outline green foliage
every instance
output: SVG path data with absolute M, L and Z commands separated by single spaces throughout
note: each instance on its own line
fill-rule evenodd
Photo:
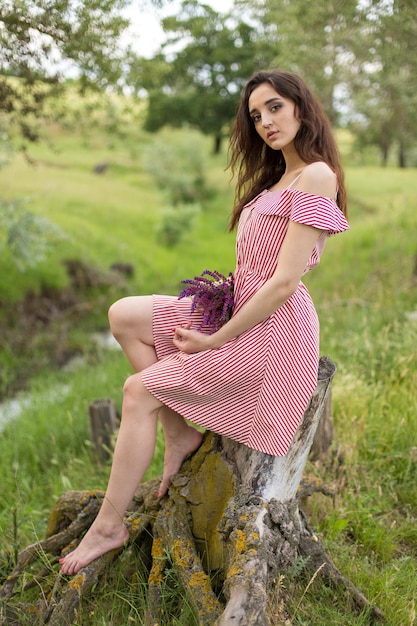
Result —
M 122 97 L 113 91 L 100 92 L 96 91 L 90 91 L 80 96 L 79 91 L 79 80 L 67 80 L 65 84 L 65 97 L 48 105 L 47 112 L 49 123 L 44 129 L 43 136 L 47 135 L 49 144 L 54 145 L 54 133 L 56 128 L 53 124 L 58 123 L 60 128 L 68 132 L 74 132 L 78 136 L 82 136 L 85 147 L 94 147 L 98 133 L 101 141 L 105 139 L 106 149 L 110 150 L 119 148 L 121 142 L 130 149 L 132 158 L 137 155 L 137 147 L 135 143 L 140 135 L 140 130 L 143 125 L 146 109 L 146 104 L 142 99 L 125 96 Z
M 201 210 L 200 204 L 180 204 L 173 207 L 169 207 L 163 210 L 161 214 L 161 221 L 157 229 L 158 239 L 169 248 L 178 244 L 185 233 L 193 227 L 195 219 Z
M 413 0 L 397 0 L 388 4 L 383 0 L 372 2 L 371 10 L 365 3 L 360 11 L 361 36 L 352 41 L 352 61 L 349 78 L 353 101 L 352 127 L 358 136 L 360 146 L 374 145 L 378 147 L 382 164 L 386 165 L 395 149 L 397 163 L 400 168 L 412 164 L 412 157 L 416 144 L 415 140 L 417 129 L 416 99 L 417 63 L 415 54 L 410 54 L 410 50 L 415 49 L 415 25 L 417 18 L 417 7 Z M 366 69 L 358 70 L 358 65 L 366 54 Z
M 5 119 L 0 119 L 0 170 L 9 163 L 13 153 L 12 145 L 9 136 L 9 130 L 7 122 Z
M 186 129 L 180 133 L 171 129 L 159 133 L 155 140 L 144 149 L 142 160 L 144 169 L 153 176 L 156 185 L 165 192 L 169 200 L 174 206 L 181 203 L 191 203 L 200 202 L 205 196 L 207 192 L 205 186 L 206 150 L 206 146 L 200 135 L 191 129 Z
M 117 89 L 122 75 L 126 54 L 121 38 L 128 25 L 128 20 L 122 16 L 123 9 L 129 4 L 128 0 L 107 0 L 100 2 L 93 0 L 51 0 L 47 2 L 39 2 L 32 0 L 22 0 L 18 2 L 2 2 L 0 14 L 0 112 L 12 121 L 23 147 L 39 139 L 39 120 L 55 116 L 55 111 L 51 112 L 51 107 L 60 105 L 59 99 L 65 88 L 65 75 L 77 73 L 77 90 L 83 94 L 89 89 L 103 91 L 110 86 Z M 160 0 L 155 0 L 154 5 L 161 6 Z
M 124 0 L 97 3 L 93 0 L 59 2 L 55 0 L 48 3 L 36 3 L 31 0 L 21 0 L 17 11 L 15 4 L 5 3 L 2 8 L 1 17 L 2 72 L 24 77 L 29 83 L 40 77 L 51 75 L 53 71 L 47 69 L 47 62 L 51 55 L 59 51 L 63 58 L 73 60 L 84 74 L 97 79 L 100 75 L 107 78 L 117 76 L 117 51 L 118 37 L 127 25 L 126 20 L 122 19 L 119 13 L 126 3 Z
M 5 247 L 10 251 L 12 260 L 20 270 L 37 265 L 46 258 L 47 253 L 53 245 L 64 239 L 65 234 L 50 221 L 31 212 L 19 201 L 6 201 L 0 197 L 0 254 Z
M 161 131 L 155 140 L 145 148 L 142 159 L 144 169 L 152 175 L 156 184 L 164 193 L 170 204 L 161 211 L 161 221 L 157 229 L 157 234 L 160 242 L 169 247 L 177 245 L 187 231 L 192 229 L 196 217 L 201 210 L 201 203 L 208 194 L 206 187 L 205 175 L 206 161 L 206 146 L 200 135 L 195 131 L 189 129 L 180 133 L 172 130 Z
M 133 63 L 129 81 L 137 89 L 146 88 L 149 94 L 149 105 L 146 130 L 154 131 L 166 125 L 181 127 L 186 123 L 215 138 L 215 152 L 219 152 L 223 136 L 228 129 L 235 113 L 240 91 L 244 83 L 254 70 L 267 66 L 271 57 L 267 41 L 258 47 L 255 28 L 236 13 L 233 18 L 219 14 L 206 4 L 191 0 L 184 0 L 178 14 L 165 18 L 162 23 L 168 38 L 161 51 L 151 60 L 143 59 Z

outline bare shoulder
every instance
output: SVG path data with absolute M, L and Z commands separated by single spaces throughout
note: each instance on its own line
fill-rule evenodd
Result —
M 324 162 L 315 162 L 306 166 L 303 171 L 294 188 L 311 194 L 326 196 L 334 199 L 337 189 L 337 183 L 336 176 L 332 169 Z

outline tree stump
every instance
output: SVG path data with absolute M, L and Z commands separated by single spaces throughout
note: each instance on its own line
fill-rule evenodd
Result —
M 201 626 L 268 626 L 268 598 L 280 577 L 298 564 L 336 586 L 343 585 L 360 609 L 367 609 L 372 618 L 383 621 L 381 611 L 371 604 L 359 590 L 335 568 L 309 525 L 300 507 L 300 500 L 315 491 L 327 489 L 313 481 L 301 482 L 303 472 L 330 389 L 335 367 L 327 356 L 320 360 L 318 384 L 288 454 L 284 457 L 272 457 L 211 433 L 206 433 L 202 446 L 183 466 L 173 480 L 168 496 L 159 501 L 155 496 L 159 480 L 153 480 L 139 486 L 125 520 L 131 541 L 149 545 L 149 566 L 148 570 L 149 602 L 146 623 L 153 626 L 160 624 L 164 574 L 169 560 L 173 564 Z M 0 591 L 7 625 L 19 624 L 19 614 L 32 610 L 33 624 L 64 625 L 74 624 L 80 600 L 97 582 L 115 558 L 123 558 L 123 549 L 114 550 L 93 562 L 69 580 L 58 573 L 57 559 L 74 548 L 97 514 L 103 492 L 82 491 L 65 493 L 57 503 L 49 519 L 46 539 L 28 547 L 19 554 L 17 564 Z M 44 588 L 38 600 L 30 605 L 12 602 L 16 586 L 33 562 L 41 562 L 45 565 L 46 555 L 51 555 L 48 562 L 55 574 L 48 594 Z
M 310 460 L 314 461 L 325 457 L 333 441 L 333 422 L 332 413 L 331 388 L 329 388 L 324 401 L 322 412 L 315 434 L 309 455 Z

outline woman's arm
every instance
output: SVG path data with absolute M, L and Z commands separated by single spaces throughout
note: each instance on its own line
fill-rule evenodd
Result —
M 212 335 L 208 335 L 182 327 L 176 328 L 173 341 L 177 348 L 187 353 L 192 353 L 220 347 L 231 339 L 239 335 L 271 315 L 295 292 L 306 267 L 313 250 L 322 231 L 315 228 L 294 222 L 290 222 L 280 253 L 277 267 L 273 275 L 233 317 L 220 329 Z
M 290 221 L 286 235 L 280 251 L 277 267 L 272 277 L 253 296 L 223 327 L 213 334 L 209 335 L 190 330 L 189 326 L 176 328 L 173 340 L 176 347 L 184 352 L 191 353 L 218 348 L 271 315 L 295 292 L 307 265 L 309 259 L 322 231 L 313 227 Z M 336 178 L 334 172 L 324 162 L 316 162 L 305 167 L 294 189 L 315 195 L 334 197 L 336 193 Z

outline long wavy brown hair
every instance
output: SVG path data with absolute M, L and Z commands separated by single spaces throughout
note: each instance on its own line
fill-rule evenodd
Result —
M 337 203 L 343 213 L 347 216 L 347 203 L 343 169 L 340 162 L 340 157 L 329 120 L 324 112 L 321 104 L 305 83 L 298 75 L 283 70 L 259 71 L 251 77 L 244 88 L 234 124 L 231 131 L 229 155 L 229 167 L 234 175 L 237 171 L 237 181 L 235 203 L 230 220 L 230 231 L 234 228 L 245 205 L 259 193 L 277 183 L 285 173 L 285 161 L 281 150 L 274 150 L 267 146 L 258 134 L 249 113 L 248 101 L 251 94 L 260 84 L 269 83 L 281 96 L 294 102 L 296 113 L 300 126 L 294 141 L 295 148 L 303 161 L 307 164 L 323 160 L 336 173 L 338 186 Z

